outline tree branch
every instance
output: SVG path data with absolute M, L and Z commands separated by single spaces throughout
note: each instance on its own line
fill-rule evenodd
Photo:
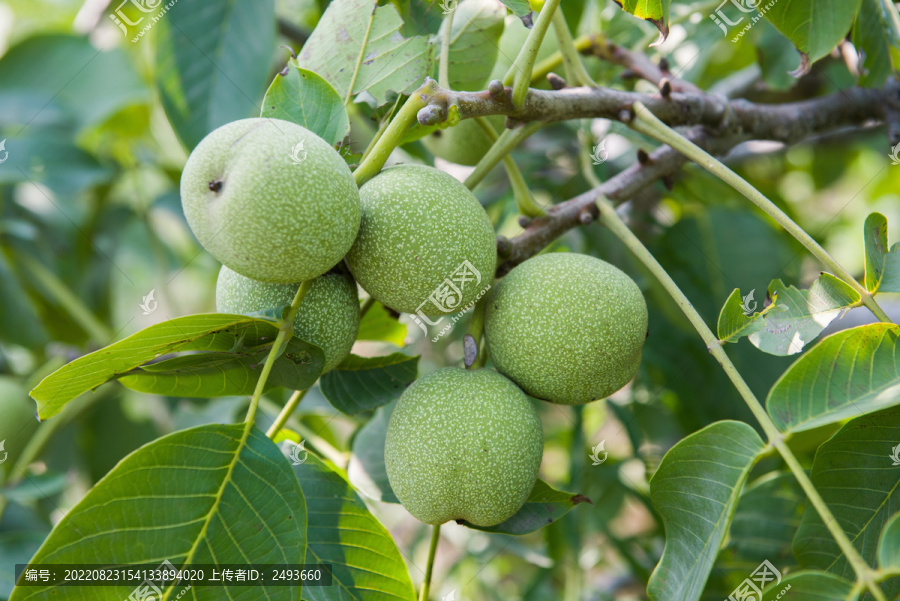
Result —
M 775 105 L 758 104 L 743 99 L 729 100 L 721 96 L 697 92 L 669 92 L 667 96 L 620 91 L 607 88 L 568 88 L 552 91 L 530 89 L 523 105 L 518 108 L 512 104 L 510 90 L 495 80 L 484 92 L 452 92 L 436 87 L 421 97 L 424 102 L 439 109 L 421 111 L 419 121 L 424 125 L 433 125 L 438 119 L 433 115 L 446 115 L 447 107 L 457 104 L 461 118 L 499 114 L 508 116 L 507 123 L 535 121 L 547 122 L 583 118 L 631 119 L 631 105 L 636 99 L 661 120 L 671 126 L 694 126 L 685 136 L 712 155 L 722 155 L 741 142 L 752 139 L 780 141 L 789 144 L 807 137 L 850 126 L 857 126 L 875 121 L 886 121 L 900 110 L 900 82 L 892 82 L 880 89 L 851 88 L 830 95 L 802 101 Z M 501 277 L 517 264 L 534 255 L 567 230 L 593 220 L 597 216 L 593 206 L 600 195 L 621 203 L 659 179 L 671 175 L 688 160 L 669 146 L 661 146 L 645 160 L 631 166 L 596 188 L 548 209 L 546 216 L 532 220 L 521 234 L 511 240 L 501 240 L 498 247 L 501 260 L 497 274 Z

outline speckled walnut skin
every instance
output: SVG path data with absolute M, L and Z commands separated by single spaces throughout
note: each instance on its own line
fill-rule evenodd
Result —
M 525 392 L 537 398 L 560 404 L 582 404 L 606 397 L 627 384 L 634 376 L 639 366 L 648 323 L 646 303 L 637 285 L 627 274 L 600 259 L 575 253 L 551 253 L 532 258 L 516 267 L 493 288 L 487 302 L 485 317 L 485 335 L 489 356 L 498 370 L 518 384 Z
M 324 273 L 338 262 L 348 251 L 358 231 L 360 214 L 358 190 L 348 167 L 336 151 L 320 138 L 300 125 L 277 119 L 245 119 L 226 124 L 207 135 L 191 154 L 184 168 L 181 183 L 182 205 L 189 225 L 202 246 L 220 262 L 241 275 L 260 281 L 285 284 L 308 280 Z M 296 164 L 292 159 L 292 149 L 302 141 L 304 149 L 296 155 L 305 159 Z
M 456 367 L 448 367 L 427 374 L 412 384 L 399 399 L 390 418 L 385 442 L 385 465 L 392 489 L 405 508 L 420 521 L 437 525 L 453 520 L 465 520 L 475 525 L 486 527 L 501 523 L 513 515 L 523 506 L 535 483 L 543 452 L 543 435 L 540 421 L 531 400 L 510 380 L 492 370 L 466 370 Z
M 294 321 L 294 335 L 322 348 L 325 356 L 324 371 L 329 371 L 338 365 L 349 353 L 355 341 L 359 329 L 360 317 L 358 291 L 355 283 L 346 272 L 332 271 L 314 279 L 301 304 Z M 224 313 L 247 314 L 291 304 L 301 284 L 270 284 L 249 279 L 223 266 L 218 277 L 216 289 L 216 299 L 217 311 Z
M 468 282 L 456 310 L 473 300 L 492 280 L 496 267 L 496 240 L 492 225 L 485 211 L 473 194 L 460 182 L 448 174 L 428 166 L 416 165 L 397 165 L 384 170 L 360 188 L 362 218 L 358 236 L 346 258 L 350 270 L 361 286 L 378 301 L 399 312 L 416 313 L 420 308 L 425 315 L 436 316 L 444 314 L 435 304 L 426 301 L 466 259 L 479 271 L 483 279 L 480 285 Z

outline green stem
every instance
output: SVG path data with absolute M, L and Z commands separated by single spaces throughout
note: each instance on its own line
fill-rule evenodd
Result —
M 771 201 L 748 182 L 704 150 L 662 122 L 639 102 L 634 105 L 634 117 L 629 125 L 634 129 L 667 144 L 695 162 L 731 186 L 763 210 L 813 254 L 819 261 L 825 265 L 838 277 L 854 288 L 861 295 L 861 302 L 882 322 L 893 323 L 868 291 L 850 274 L 819 244 L 797 224 Z
M 267 438 L 273 439 L 284 426 L 307 393 L 308 389 L 295 391 L 280 412 L 266 433 Z
M 563 56 L 561 51 L 556 51 L 545 59 L 535 64 L 532 73 L 532 83 L 536 83 L 545 77 L 550 72 L 557 68 L 563 61 Z M 572 42 L 578 53 L 582 53 L 592 47 L 593 43 L 590 35 L 584 35 L 577 38 Z
M 574 43 L 562 10 L 556 10 L 552 19 L 561 54 L 567 81 L 579 86 L 587 86 L 595 88 L 598 86 L 587 72 L 581 60 L 580 54 Z
M 484 326 L 484 321 L 487 293 L 481 299 L 477 301 L 473 309 L 473 313 L 466 330 L 466 334 L 472 337 L 476 350 L 476 355 L 472 364 L 465 368 L 475 370 L 483 367 L 486 359 L 486 352 L 483 348 L 482 341 Z
M 44 266 L 41 262 L 24 254 L 21 259 L 24 268 L 32 274 L 51 296 L 56 301 L 65 309 L 72 318 L 90 336 L 92 341 L 102 345 L 108 344 L 115 334 L 92 313 L 86 306 L 66 285 L 58 276 Z
M 434 562 L 439 539 L 441 524 L 433 526 L 432 535 L 429 550 L 426 571 L 422 587 L 420 592 L 419 601 L 427 601 L 429 594 Z
M 375 301 L 374 297 L 370 296 L 363 302 L 360 311 L 360 319 L 365 316 L 370 309 L 374 306 Z
M 550 26 L 553 15 L 561 0 L 547 0 L 542 9 L 534 25 L 516 59 L 506 74 L 503 80 L 504 85 L 513 85 L 512 101 L 514 106 L 518 107 L 523 104 L 531 81 L 534 64 L 542 42 Z
M 453 17 L 454 19 L 455 9 L 450 11 L 444 19 L 442 26 L 444 27 L 439 58 L 439 65 L 438 82 L 440 87 L 446 90 L 450 90 L 449 77 L 449 52 L 451 43 Z
M 353 174 L 357 186 L 361 186 L 380 171 L 390 155 L 400 142 L 403 135 L 409 127 L 416 123 L 418 110 L 427 106 L 421 94 L 432 92 L 435 85 L 435 81 L 429 80 L 425 85 L 410 96 L 365 158 L 356 169 Z
M 284 350 L 293 334 L 293 326 L 295 318 L 303 299 L 311 286 L 313 280 L 306 280 L 301 284 L 281 325 L 277 336 L 267 357 L 250 402 L 245 419 L 247 425 L 245 433 L 249 431 L 252 427 L 255 415 L 268 378 L 275 361 Z
M 468 176 L 464 183 L 470 190 L 475 188 L 494 167 L 515 148 L 519 146 L 524 140 L 538 130 L 544 124 L 540 122 L 535 122 L 524 125 L 513 130 L 507 129 L 499 136 L 494 144 L 476 166 L 475 170 Z
M 502 159 L 510 182 L 516 204 L 520 213 L 531 218 L 545 215 L 544 211 L 536 202 L 520 170 L 512 158 L 507 153 Z M 475 121 L 482 129 L 494 145 L 499 138 L 489 121 L 483 117 L 476 117 Z
M 874 579 L 874 571 L 868 566 L 849 540 L 825 502 L 813 485 L 805 471 L 784 441 L 784 436 L 778 429 L 727 355 L 716 337 L 684 294 L 660 264 L 620 218 L 613 207 L 607 200 L 600 198 L 596 203 L 600 213 L 600 221 L 613 232 L 646 267 L 675 301 L 701 337 L 710 352 L 719 363 L 753 414 L 759 422 L 769 441 L 778 451 L 813 505 L 855 572 L 858 580 L 866 585 L 876 599 L 884 601 L 884 597 Z

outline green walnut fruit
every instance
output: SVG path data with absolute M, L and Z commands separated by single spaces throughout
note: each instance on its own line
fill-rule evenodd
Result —
M 358 229 L 360 217 L 358 190 L 347 166 L 338 153 L 323 140 L 302 126 L 282 120 L 255 118 L 228 123 L 207 135 L 192 152 L 184 168 L 181 183 L 182 204 L 188 223 L 201 244 L 220 262 L 240 274 L 259 281 L 287 284 L 308 280 L 324 273 L 341 259 L 352 244 Z
M 488 527 L 504 522 L 522 507 L 535 484 L 543 450 L 543 435 L 540 421 L 530 399 L 510 380 L 491 370 L 468 370 L 451 367 L 435 371 L 417 380 L 403 394 L 395 406 L 388 425 L 385 446 L 385 466 L 392 489 L 405 508 L 415 517 L 425 523 L 438 525 L 451 520 L 464 520 L 477 526 Z
M 325 357 L 324 372 L 333 369 L 347 356 L 356 339 L 360 322 L 359 301 L 356 284 L 348 274 L 336 269 L 314 279 L 302 302 L 294 321 L 294 335 L 322 348 Z M 291 304 L 300 284 L 272 284 L 249 279 L 223 266 L 219 273 L 216 289 L 216 310 L 223 313 L 248 314 Z
M 532 258 L 516 267 L 490 292 L 485 311 L 485 335 L 488 352 L 497 370 L 513 380 L 529 395 L 555 403 L 577 405 L 603 398 L 620 389 L 632 379 L 639 366 L 648 323 L 647 307 L 641 291 L 632 279 L 619 269 L 597 258 L 573 253 L 552 253 Z
M 352 273 L 361 286 L 379 302 L 399 312 L 436 316 L 459 310 L 471 302 L 491 283 L 496 264 L 496 242 L 491 222 L 480 203 L 466 187 L 447 173 L 423 165 L 399 165 L 384 170 L 360 188 L 362 218 L 358 236 L 346 259 Z
M 461 121 L 456 126 L 445 129 L 438 129 L 422 139 L 424 145 L 434 155 L 450 162 L 462 165 L 473 166 L 485 155 L 494 142 L 474 119 L 466 119 Z M 491 125 L 498 134 L 503 131 L 505 118 L 501 116 L 493 116 L 488 118 Z

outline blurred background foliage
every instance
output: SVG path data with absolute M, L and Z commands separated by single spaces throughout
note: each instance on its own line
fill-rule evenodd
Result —
M 107 17 L 116 6 L 90 0 L 19 0 L 0 2 L 0 134 L 9 157 L 0 166 L 0 435 L 10 459 L 0 465 L 0 599 L 10 594 L 13 564 L 26 562 L 65 511 L 125 455 L 163 434 L 200 424 L 238 421 L 247 404 L 243 397 L 206 400 L 154 397 L 109 384 L 81 398 L 56 419 L 38 425 L 27 391 L 61 364 L 149 325 L 177 316 L 213 311 L 217 263 L 197 245 L 183 218 L 178 191 L 180 172 L 190 149 L 208 132 L 225 122 L 258 114 L 263 93 L 303 34 L 311 31 L 328 2 L 313 0 L 208 1 L 208 20 L 188 32 L 164 18 L 136 42 Z M 630 273 L 646 292 L 651 324 L 642 367 L 634 383 L 607 400 L 576 408 L 539 403 L 547 445 L 540 476 L 555 486 L 592 499 L 545 529 L 520 538 L 447 527 L 436 567 L 436 591 L 468 599 L 640 599 L 665 543 L 660 519 L 649 502 L 647 482 L 667 449 L 690 433 L 722 418 L 756 423 L 678 309 L 610 233 L 596 224 L 568 232 L 549 250 L 570 250 L 602 257 Z M 692 165 L 668 182 L 660 182 L 632 202 L 627 216 L 640 236 L 712 326 L 731 289 L 764 291 L 774 277 L 805 288 L 820 269 L 796 243 L 724 184 Z M 866 126 L 787 147 L 748 142 L 734 151 L 727 162 L 803 226 L 855 275 L 863 273 L 862 222 L 874 210 L 900 224 L 900 168 L 891 167 L 884 129 Z M 673 71 L 707 89 L 727 88 L 752 101 L 783 103 L 856 85 L 856 79 L 839 56 L 827 57 L 800 81 L 786 74 L 800 63 L 796 49 L 764 20 L 734 44 L 706 16 L 718 3 L 681 1 L 672 6 L 671 36 L 662 46 L 647 49 L 657 32 L 605 0 L 562 0 L 567 19 L 576 34 L 603 31 L 613 42 L 668 59 Z M 591 168 L 603 180 L 635 162 L 635 151 L 657 146 L 621 125 L 599 120 L 555 124 L 544 128 L 513 153 L 538 201 L 549 204 L 570 198 L 590 188 L 580 168 L 587 144 L 606 138 L 609 160 Z M 805 502 L 792 478 L 772 472 L 745 489 L 732 530 L 708 585 L 707 598 L 723 598 L 765 557 L 781 568 L 793 565 L 790 541 Z M 368 493 L 378 487 L 362 481 L 353 465 L 378 452 L 390 406 L 353 418 L 340 415 L 313 388 L 291 422 L 313 450 L 343 466 L 350 457 L 350 479 Z M 420 373 L 462 362 L 461 326 L 433 345 L 413 326 L 376 309 L 367 316 L 356 354 L 421 353 Z M 397 505 L 370 500 L 373 511 L 390 528 L 419 582 L 427 548 L 427 530 Z M 727 350 L 760 399 L 792 359 L 763 354 L 745 340 Z M 498 168 L 476 191 L 500 233 L 512 238 L 521 230 L 504 172 Z M 442 15 L 437 3 L 397 2 L 406 22 L 403 35 L 436 33 Z M 363 150 L 385 111 L 358 104 L 351 108 L 351 151 Z M 587 57 L 590 73 L 603 85 L 647 91 L 618 68 Z M 811 431 L 791 441 L 807 466 L 815 448 L 834 430 Z M 265 398 L 262 428 L 276 413 L 285 397 L 277 392 Z M 399 152 L 401 159 L 434 162 L 418 142 Z M 180 65 L 177 44 L 194 44 L 197 60 Z M 593 466 L 588 453 L 603 440 L 609 458 Z M 152 290 L 158 307 L 148 315 L 140 306 Z M 463 177 L 464 169 L 438 161 L 438 166 Z M 763 460 L 754 473 L 768 473 L 774 465 Z

